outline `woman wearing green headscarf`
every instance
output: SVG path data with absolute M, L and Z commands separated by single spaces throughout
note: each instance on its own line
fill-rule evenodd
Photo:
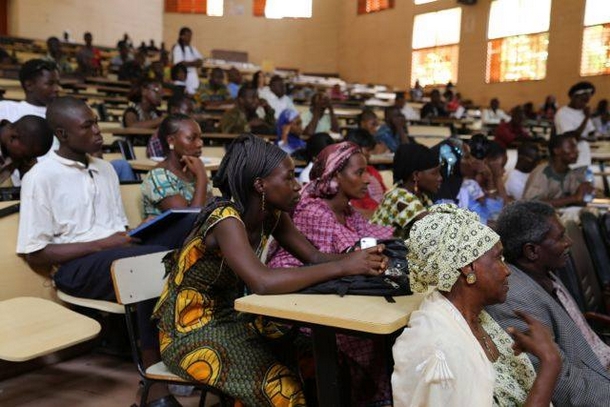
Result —
M 397 340 L 393 348 L 395 364 L 392 380 L 394 406 L 549 406 L 555 383 L 561 367 L 561 360 L 557 349 L 547 329 L 539 322 L 527 315 L 518 313 L 528 324 L 529 331 L 521 332 L 511 328 L 506 332 L 483 310 L 483 306 L 504 302 L 508 291 L 509 270 L 503 262 L 502 247 L 498 235 L 488 227 L 480 223 L 476 214 L 449 204 L 431 206 L 428 214 L 414 223 L 407 242 L 411 287 L 414 292 L 428 292 L 419 309 L 411 315 L 409 326 Z M 537 377 L 530 360 L 522 352 L 531 353 L 541 361 Z

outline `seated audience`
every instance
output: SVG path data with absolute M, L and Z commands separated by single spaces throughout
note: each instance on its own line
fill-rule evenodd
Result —
M 288 215 L 298 201 L 300 186 L 294 177 L 294 164 L 286 154 L 276 146 L 252 135 L 242 135 L 230 145 L 214 181 L 224 196 L 208 203 L 200 215 L 200 219 L 181 250 L 166 263 L 169 276 L 154 315 L 158 317 L 162 349 L 162 358 L 170 371 L 188 380 L 196 380 L 211 385 L 247 405 L 306 405 L 298 374 L 280 362 L 276 352 L 280 350 L 277 341 L 272 344 L 254 329 L 251 318 L 242 318 L 233 306 L 234 299 L 244 295 L 244 289 L 257 294 L 276 294 L 293 292 L 323 281 L 348 275 L 364 274 L 377 275 L 385 268 L 384 258 L 380 254 L 381 246 L 345 255 L 321 253 L 297 231 Z M 302 263 L 313 265 L 303 269 L 269 269 L 258 258 L 271 234 L 278 243 L 299 256 Z M 210 369 L 195 369 L 183 356 L 205 351 L 214 361 Z M 204 319 L 186 318 L 187 314 L 205 315 Z M 222 372 L 215 370 L 213 366 L 222 366 Z
M 365 196 L 359 199 L 351 199 L 350 204 L 353 208 L 361 213 L 365 218 L 370 219 L 382 200 L 387 189 L 384 183 L 381 175 L 373 165 L 367 165 L 366 170 L 369 176 L 369 182 Z M 363 129 L 351 129 L 348 133 L 344 140 L 355 144 L 359 146 L 366 159 L 367 163 L 370 161 L 370 157 L 376 146 L 376 142 L 373 136 L 367 131 Z
M 331 132 L 335 133 L 339 133 L 339 124 L 329 97 L 324 92 L 317 92 L 311 99 L 310 109 L 302 113 L 301 118 L 303 122 L 304 130 L 304 134 L 309 136 L 315 133 L 323 132 L 327 133 Z
M 484 125 L 497 125 L 504 121 L 505 122 L 509 122 L 512 117 L 505 113 L 500 107 L 500 102 L 498 98 L 491 99 L 489 108 L 483 109 L 481 119 Z
M 394 227 L 394 236 L 407 240 L 412 223 L 425 215 L 427 210 L 433 203 L 430 196 L 437 193 L 442 181 L 438 155 L 428 148 L 419 144 L 407 144 L 399 146 L 394 158 L 393 169 L 394 187 L 385 194 L 381 203 L 374 213 L 371 222 L 380 225 Z
M 398 107 L 403 115 L 404 115 L 407 121 L 420 121 L 420 114 L 407 104 L 405 96 L 405 92 L 396 92 L 395 94 L 394 105 Z
M 33 59 L 24 63 L 21 67 L 19 73 L 19 79 L 25 94 L 25 100 L 19 102 L 6 100 L 0 101 L 0 120 L 7 120 L 13 123 L 25 115 L 32 115 L 45 118 L 48 104 L 59 95 L 60 87 L 60 81 L 59 72 L 56 65 L 52 62 L 40 59 Z M 50 150 L 56 150 L 59 146 L 58 140 L 54 138 L 53 145 Z
M 514 169 L 509 171 L 504 185 L 507 195 L 514 200 L 521 200 L 523 196 L 526 184 L 530 174 L 539 163 L 541 159 L 538 146 L 532 143 L 522 143 L 517 150 L 517 161 Z
M 361 198 L 366 194 L 370 176 L 366 171 L 366 159 L 359 146 L 349 142 L 342 142 L 328 146 L 320 153 L 315 161 L 310 175 L 311 181 L 304 190 L 292 216 L 295 225 L 316 248 L 325 253 L 341 253 L 352 247 L 362 237 L 387 238 L 393 233 L 391 228 L 371 224 L 348 204 L 351 200 Z M 269 256 L 271 266 L 291 267 L 303 264 L 289 252 L 281 248 Z
M 410 92 L 410 98 L 412 102 L 418 102 L 422 101 L 424 94 L 424 89 L 420 84 L 419 80 L 416 80 L 414 86 L 410 89 L 409 94 Z
M 118 79 L 122 81 L 128 81 L 134 85 L 136 85 L 145 78 L 146 60 L 147 57 L 145 52 L 137 51 L 134 58 L 125 62 L 119 67 L 118 74 Z
M 68 60 L 67 56 L 63 52 L 61 48 L 61 43 L 57 37 L 49 37 L 47 40 L 47 54 L 44 59 L 50 62 L 55 63 L 60 74 L 67 74 L 72 73 L 74 69 Z
M 229 91 L 230 97 L 235 100 L 238 96 L 238 92 L 242 84 L 242 76 L 240 71 L 236 67 L 231 67 L 227 72 L 227 76 L 228 82 L 227 87 Z
M 366 131 L 373 136 L 375 136 L 379 127 L 379 120 L 375 112 L 372 109 L 366 108 L 358 115 L 358 128 L 362 129 Z
M 201 105 L 203 109 L 226 104 L 231 98 L 228 88 L 224 83 L 224 71 L 220 68 L 217 67 L 212 69 L 208 82 L 200 85 L 195 95 L 195 100 Z
M 157 215 L 167 210 L 172 209 L 191 207 L 203 207 L 211 193 L 211 188 L 204 164 L 200 158 L 203 144 L 201 130 L 198 124 L 189 116 L 182 114 L 174 114 L 165 118 L 161 124 L 158 132 L 159 140 L 163 148 L 166 158 L 153 169 L 147 173 L 141 185 L 144 218 Z
M 100 50 L 92 45 L 92 35 L 89 31 L 84 34 L 84 39 L 85 45 L 79 49 L 76 55 L 78 66 L 78 72 L 84 76 L 96 76 L 101 75 L 102 71 L 101 60 L 101 54 Z
M 282 150 L 289 154 L 291 154 L 300 149 L 304 148 L 306 144 L 305 141 L 300 138 L 303 132 L 302 121 L 300 115 L 296 110 L 287 109 L 280 113 L 282 114 L 277 118 L 276 131 L 277 136 L 276 143 Z
M 53 133 L 45 119 L 37 116 L 27 115 L 12 123 L 7 120 L 0 121 L 0 187 L 5 187 L 20 186 L 22 177 L 37 163 L 37 157 L 46 155 L 53 143 Z
M 263 106 L 265 114 L 265 118 L 260 118 L 257 113 L 257 110 L 261 105 L 256 88 L 250 86 L 245 83 L 239 90 L 235 105 L 233 108 L 225 112 L 221 118 L 219 126 L 222 133 L 238 133 L 251 132 L 255 134 L 275 134 L 275 123 L 274 112 L 266 102 Z
M 0 119 L 13 122 L 26 115 L 33 115 L 45 118 L 47 106 L 50 102 L 58 96 L 60 88 L 59 72 L 57 66 L 52 62 L 40 59 L 33 59 L 24 63 L 21 67 L 19 73 L 19 79 L 25 94 L 25 100 L 19 102 L 6 100 L 0 101 Z
M 411 314 L 409 325 L 398 338 L 393 346 L 394 368 L 392 379 L 394 406 L 549 406 L 555 384 L 562 365 L 562 360 L 547 328 L 540 322 L 519 310 L 510 312 L 523 331 L 509 326 L 506 331 L 484 310 L 485 306 L 505 302 L 507 295 L 507 287 L 510 271 L 503 261 L 501 240 L 494 231 L 480 223 L 476 215 L 452 205 L 439 205 L 431 208 L 430 213 L 414 223 L 407 243 L 411 290 L 427 294 L 418 310 Z M 532 354 L 540 361 L 537 374 L 524 351 Z
M 310 173 L 314 163 L 317 157 L 322 150 L 326 147 L 334 143 L 333 138 L 327 133 L 316 133 L 307 140 L 305 150 L 305 155 L 308 162 L 307 166 L 303 168 L 300 174 L 298 179 L 301 184 L 307 184 L 310 180 Z
M 343 101 L 347 99 L 348 97 L 343 91 L 340 84 L 336 84 L 331 88 L 329 96 L 331 100 L 338 101 Z
M 268 86 L 261 88 L 259 86 L 259 97 L 264 100 L 274 109 L 275 115 L 275 119 L 278 120 L 281 113 L 287 109 L 296 110 L 292 99 L 286 95 L 286 88 L 283 80 L 280 76 L 276 75 L 271 78 Z M 264 76 L 258 76 L 261 78 L 264 80 Z
M 260 93 L 265 86 L 266 86 L 265 79 L 265 75 L 262 71 L 258 71 L 254 73 L 252 78 L 251 85 L 257 89 L 259 93 L 259 97 L 261 97 Z
M 494 156 L 490 157 L 494 164 L 492 169 L 487 161 L 491 145 L 483 134 L 473 135 L 469 143 L 471 153 L 470 158 L 466 160 L 462 159 L 460 165 L 460 171 L 463 178 L 457 198 L 458 206 L 477 213 L 484 225 L 493 220 L 501 211 L 503 204 L 502 194 L 498 190 L 499 185 L 504 192 L 503 183 L 503 168 L 507 158 L 505 150 L 501 148 L 496 149 Z
M 400 144 L 415 143 L 414 139 L 409 137 L 406 125 L 406 121 L 405 117 L 397 106 L 390 106 L 385 109 L 384 116 L 384 122 L 378 129 L 375 135 L 375 138 L 378 143 L 383 144 L 378 152 L 382 153 L 387 151 L 396 152 Z
M 319 250 L 324 253 L 342 253 L 351 248 L 363 237 L 387 238 L 393 233 L 391 228 L 371 224 L 349 205 L 350 199 L 364 197 L 369 176 L 366 170 L 366 160 L 359 147 L 351 142 L 342 142 L 327 147 L 320 153 L 314 164 L 311 174 L 312 181 L 305 188 L 292 216 L 295 227 Z M 385 360 L 375 353 L 376 343 L 368 339 L 357 339 L 344 335 L 338 336 L 339 349 L 343 352 L 350 369 L 352 397 L 352 405 L 363 405 L 377 403 L 384 405 L 390 404 L 390 391 Z M 269 252 L 269 267 L 293 267 L 305 264 L 285 248 L 272 248 Z
M 445 105 L 442 100 L 440 92 L 437 88 L 431 91 L 430 97 L 430 101 L 425 104 L 422 108 L 420 113 L 421 119 L 433 119 L 438 117 L 443 118 L 449 117 L 449 113 L 446 109 Z
M 552 95 L 548 95 L 545 100 L 544 104 L 541 106 L 540 113 L 540 118 L 546 120 L 553 121 L 558 108 L 556 101 L 556 97 Z
M 596 135 L 602 137 L 606 137 L 604 138 L 610 137 L 610 111 L 605 111 L 599 116 L 593 118 L 592 121 L 596 129 Z
M 548 148 L 550 156 L 549 162 L 540 164 L 533 170 L 528 179 L 523 196 L 523 200 L 539 200 L 547 202 L 555 207 L 576 206 L 584 204 L 585 195 L 594 192 L 594 188 L 585 178 L 586 167 L 571 169 L 569 165 L 576 162 L 579 155 L 577 145 L 575 133 L 565 133 L 551 137 Z
M 171 79 L 171 84 L 167 86 L 172 90 L 172 95 L 181 94 L 187 94 L 186 89 L 187 67 L 181 63 L 172 66 L 170 71 Z
M 130 104 L 123 114 L 123 123 L 124 127 L 148 128 L 153 129 L 157 128 L 163 119 L 162 113 L 158 109 L 162 102 L 162 86 L 159 82 L 146 79 L 140 83 L 138 94 L 132 99 L 135 103 Z
M 532 138 L 531 134 L 523 127 L 524 115 L 523 110 L 521 106 L 515 106 L 511 111 L 511 119 L 508 121 L 504 121 L 499 124 L 494 131 L 494 140 L 504 148 L 508 148 L 515 142 L 530 141 Z
M 133 60 L 133 56 L 131 54 L 130 49 L 125 42 L 122 40 L 117 43 L 117 47 L 119 54 L 113 57 L 110 62 L 110 66 L 117 72 L 121 66 L 130 61 Z
M 534 106 L 533 102 L 527 102 L 522 105 L 523 110 L 524 118 L 526 121 L 533 122 L 538 121 L 538 115 L 534 108 Z
M 191 116 L 194 110 L 194 100 L 188 96 L 183 94 L 184 95 L 177 95 L 173 96 L 169 99 L 167 104 L 168 108 L 168 115 L 181 114 Z M 166 158 L 166 153 L 160 140 L 159 141 L 158 129 L 150 138 L 147 144 L 147 157 L 152 158 Z
M 526 312 L 549 329 L 561 355 L 562 363 L 560 375 L 551 399 L 555 406 L 606 406 L 610 397 L 610 349 L 588 325 L 575 301 L 555 273 L 567 263 L 571 242 L 553 208 L 541 202 L 515 202 L 505 208 L 498 221 L 497 229 L 504 247 L 504 254 L 511 270 L 508 279 L 508 297 L 504 303 L 486 307 L 487 312 L 504 328 L 527 329 L 527 325 L 514 314 L 515 309 Z M 535 355 L 528 354 L 534 365 L 539 367 L 540 361 Z
M 598 117 L 609 111 L 608 104 L 608 100 L 606 99 L 600 99 L 595 110 L 591 115 L 592 118 Z

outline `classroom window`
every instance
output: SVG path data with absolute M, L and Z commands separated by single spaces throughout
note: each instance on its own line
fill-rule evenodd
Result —
M 264 17 L 272 19 L 291 18 L 312 18 L 312 0 L 293 0 L 289 1 L 283 0 L 253 0 L 253 12 L 254 16 Z
M 180 13 L 203 14 L 210 16 L 223 16 L 224 0 L 165 0 L 165 12 L 172 13 Z
M 581 76 L 604 75 L 610 74 L 610 9 L 606 0 L 587 0 L 585 9 L 585 13 L 581 62 L 580 72 Z
M 438 0 L 414 0 L 414 4 L 417 5 L 419 5 L 429 3 L 436 1 Z
M 455 84 L 457 80 L 461 18 L 461 7 L 436 12 L 420 14 L 415 16 L 413 27 L 411 83 L 418 79 L 422 85 L 444 84 L 450 81 Z
M 493 0 L 491 4 L 488 29 L 488 38 L 486 76 L 486 83 L 534 80 L 544 79 L 546 75 L 546 65 L 548 54 L 548 32 L 550 21 L 551 0 L 538 0 L 534 2 L 527 0 Z
M 381 11 L 388 9 L 394 8 L 395 0 L 358 0 L 358 14 L 366 14 Z

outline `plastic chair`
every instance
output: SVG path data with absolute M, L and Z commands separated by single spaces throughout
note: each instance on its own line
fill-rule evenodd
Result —
M 203 407 L 208 392 L 218 396 L 223 407 L 233 406 L 233 400 L 214 387 L 198 382 L 186 380 L 170 372 L 164 362 L 159 362 L 145 369 L 139 346 L 139 336 L 137 318 L 137 303 L 159 297 L 164 285 L 164 277 L 165 269 L 162 263 L 162 259 L 169 252 L 160 252 L 151 254 L 115 260 L 112 267 L 112 277 L 118 302 L 125 306 L 125 314 L 133 357 L 144 385 L 141 397 L 140 407 L 146 406 L 150 386 L 157 382 L 161 382 L 169 384 L 177 384 L 194 386 L 202 391 L 199 406 Z

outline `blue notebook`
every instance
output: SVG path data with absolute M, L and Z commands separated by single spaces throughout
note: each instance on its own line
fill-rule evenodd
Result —
M 186 215 L 200 212 L 202 208 L 196 207 L 195 208 L 169 209 L 153 219 L 142 224 L 135 228 L 128 231 L 128 235 L 136 238 L 143 239 L 167 227 L 173 223 L 178 221 Z

